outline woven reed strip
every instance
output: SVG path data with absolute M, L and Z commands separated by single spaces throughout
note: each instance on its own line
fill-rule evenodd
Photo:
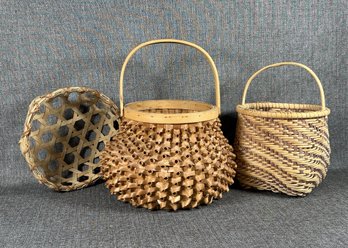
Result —
M 280 192 L 294 196 L 303 196 L 311 192 L 325 178 L 329 164 L 330 154 L 329 136 L 327 120 L 330 111 L 325 105 L 324 92 L 320 81 L 313 71 L 304 65 L 293 62 L 283 62 L 264 67 L 251 76 L 247 83 L 243 93 L 242 104 L 237 106 L 238 118 L 235 145 L 238 165 L 237 174 L 237 179 L 243 187 Z M 285 65 L 292 65 L 301 67 L 308 71 L 316 81 L 320 91 L 322 105 L 275 103 L 264 102 L 260 103 L 245 103 L 246 94 L 251 81 L 261 72 L 270 68 Z
M 38 97 L 31 102 L 28 112 L 24 127 L 24 131 L 19 142 L 21 150 L 33 174 L 38 181 L 57 191 L 69 191 L 79 189 L 92 184 L 101 177 L 100 172 L 100 167 L 98 162 L 100 153 L 103 150 L 102 145 L 107 143 L 116 132 L 114 125 L 118 120 L 118 110 L 116 106 L 109 98 L 95 90 L 83 87 L 70 87 L 57 90 L 44 96 Z M 42 139 L 44 134 L 49 134 L 52 136 L 50 140 L 46 142 Z M 42 160 L 38 153 L 41 151 L 46 151 L 46 155 Z M 56 124 L 49 123 L 50 116 L 56 118 Z M 90 155 L 86 157 L 82 154 L 90 149 Z M 60 100 L 60 106 L 53 106 L 56 100 Z M 75 94 L 75 99 L 69 100 L 70 94 Z M 34 123 L 41 125 L 38 129 L 34 129 Z M 73 162 L 67 160 L 68 157 L 74 156 Z M 93 140 L 89 135 L 92 131 L 95 136 Z M 93 118 L 99 116 L 99 121 L 92 121 Z M 65 135 L 62 136 L 62 127 L 66 130 Z M 67 116 L 66 111 L 70 112 L 72 116 Z M 63 146 L 57 150 L 57 144 Z M 110 130 L 106 133 L 107 125 Z M 54 161 L 55 166 L 51 166 Z

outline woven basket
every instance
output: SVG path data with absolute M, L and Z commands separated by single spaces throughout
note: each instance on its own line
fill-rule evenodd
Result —
M 235 145 L 238 166 L 237 173 L 237 178 L 241 185 L 247 188 L 255 188 L 261 190 L 269 190 L 275 192 L 281 192 L 293 196 L 303 196 L 309 193 L 325 178 L 329 163 L 330 151 L 328 127 L 327 121 L 330 111 L 325 105 L 325 99 L 322 84 L 314 72 L 305 65 L 293 62 L 283 62 L 266 66 L 258 71 L 247 80 L 242 99 L 242 104 L 237 106 L 238 118 Z M 246 95 L 250 84 L 257 75 L 267 69 L 286 65 L 298 66 L 304 68 L 315 80 L 319 88 L 321 97 L 321 105 L 277 103 L 245 103 Z
M 114 103 L 107 97 L 95 90 L 82 87 L 71 87 L 57 90 L 49 94 L 35 98 L 30 105 L 23 132 L 20 141 L 20 148 L 31 170 L 38 181 L 57 191 L 68 191 L 82 188 L 94 183 L 97 179 L 101 178 L 100 172 L 99 157 L 100 152 L 104 149 L 106 143 L 115 135 L 119 119 L 118 110 Z
M 218 74 L 213 60 L 205 50 L 194 44 L 185 41 L 168 39 L 145 42 L 133 49 L 127 57 L 122 67 L 120 79 L 120 110 L 122 121 L 119 131 L 106 148 L 101 157 L 103 175 L 107 186 L 112 194 L 116 194 L 119 200 L 131 203 L 134 206 L 140 206 L 150 209 L 161 209 L 176 210 L 182 208 L 193 208 L 201 204 L 210 204 L 214 198 L 221 198 L 222 193 L 229 190 L 228 186 L 233 183 L 236 165 L 234 161 L 235 156 L 231 147 L 220 129 L 221 124 L 218 118 L 220 107 L 220 99 Z M 178 100 L 157 100 L 134 102 L 123 107 L 123 78 L 127 63 L 138 49 L 157 43 L 178 43 L 192 47 L 203 53 L 205 57 L 209 62 L 214 74 L 216 91 L 216 106 L 201 102 Z

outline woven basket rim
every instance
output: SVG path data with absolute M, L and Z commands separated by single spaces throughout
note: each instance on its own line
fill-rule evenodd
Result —
M 149 123 L 168 124 L 175 124 L 194 123 L 206 121 L 211 120 L 218 118 L 219 114 L 219 110 L 217 106 L 204 102 L 197 101 L 191 100 L 146 100 L 144 101 L 140 101 L 129 103 L 125 106 L 124 111 L 124 116 L 125 118 L 141 122 Z M 162 113 L 144 112 L 145 109 L 149 110 L 154 109 L 178 109 L 193 110 L 193 112 L 185 113 Z
M 237 105 L 236 111 L 241 114 L 258 117 L 285 119 L 296 119 L 315 118 L 328 116 L 330 113 L 330 109 L 326 107 L 323 111 L 321 105 L 309 104 L 284 103 L 265 102 L 257 102 L 251 103 Z M 291 112 L 281 111 L 273 112 L 257 110 L 260 108 L 278 108 L 290 110 L 305 110 L 305 112 Z

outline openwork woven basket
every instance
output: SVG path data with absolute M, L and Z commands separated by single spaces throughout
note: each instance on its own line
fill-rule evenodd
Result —
M 82 87 L 71 87 L 57 90 L 49 94 L 35 98 L 30 105 L 24 127 L 24 131 L 20 140 L 20 148 L 28 163 L 31 170 L 38 181 L 57 191 L 68 191 L 82 188 L 94 183 L 97 179 L 101 178 L 99 159 L 100 152 L 104 149 L 105 145 L 115 134 L 118 127 L 119 116 L 117 107 L 109 98 L 95 90 Z
M 182 208 L 193 208 L 201 204 L 209 204 L 215 199 L 221 198 L 222 193 L 229 190 L 229 185 L 233 183 L 236 165 L 234 161 L 235 156 L 231 147 L 221 131 L 218 117 L 220 108 L 220 98 L 218 74 L 213 60 L 204 49 L 194 44 L 179 40 L 165 39 L 150 41 L 142 44 L 133 49 L 127 57 L 122 67 L 120 79 L 120 111 L 122 118 L 120 129 L 101 155 L 102 171 L 107 186 L 112 194 L 116 194 L 119 200 L 131 203 L 134 206 L 140 206 L 150 209 L 161 209 L 176 210 Z M 138 49 L 157 43 L 178 43 L 192 47 L 203 53 L 205 57 L 209 62 L 214 73 L 216 92 L 216 106 L 201 102 L 178 100 L 157 100 L 134 102 L 123 107 L 123 78 L 127 63 Z
M 325 98 L 322 84 L 314 72 L 305 65 L 293 62 L 281 62 L 264 67 L 251 76 L 245 87 L 242 99 L 242 104 L 237 106 L 238 118 L 235 145 L 238 166 L 237 173 L 237 178 L 241 185 L 247 188 L 255 188 L 261 190 L 269 190 L 275 192 L 281 192 L 293 196 L 303 196 L 309 193 L 325 178 L 329 164 L 330 150 L 328 126 L 327 122 L 330 111 L 325 105 Z M 248 88 L 253 79 L 260 73 L 270 68 L 286 65 L 298 66 L 304 68 L 315 80 L 319 88 L 321 97 L 321 105 L 277 103 L 245 103 Z

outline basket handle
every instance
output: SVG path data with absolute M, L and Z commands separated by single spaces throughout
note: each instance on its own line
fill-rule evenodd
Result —
M 323 88 L 321 83 L 317 75 L 308 67 L 307 66 L 300 63 L 292 62 L 279 62 L 281 63 L 277 63 L 266 66 L 254 73 L 248 80 L 245 86 L 243 93 L 242 99 L 242 103 L 243 105 L 245 104 L 247 92 L 250 85 L 252 81 L 257 75 L 266 70 L 270 68 L 282 66 L 286 65 L 290 65 L 297 66 L 303 68 L 313 77 L 317 84 L 320 91 L 321 102 L 322 110 L 325 110 L 326 108 L 325 97 Z
M 201 47 L 193 43 L 187 41 L 174 39 L 160 39 L 158 40 L 152 40 L 141 44 L 134 48 L 127 56 L 122 66 L 121 72 L 120 75 L 119 90 L 120 110 L 120 115 L 122 118 L 124 111 L 124 106 L 123 87 L 124 75 L 126 67 L 129 61 L 134 54 L 140 49 L 147 46 L 155 44 L 164 43 L 173 43 L 180 44 L 192 47 L 196 49 L 201 52 L 209 63 L 212 70 L 214 76 L 215 86 L 215 91 L 216 105 L 218 109 L 219 113 L 220 113 L 221 104 L 220 103 L 220 86 L 218 72 L 215 64 L 213 60 L 206 50 L 205 50 Z

